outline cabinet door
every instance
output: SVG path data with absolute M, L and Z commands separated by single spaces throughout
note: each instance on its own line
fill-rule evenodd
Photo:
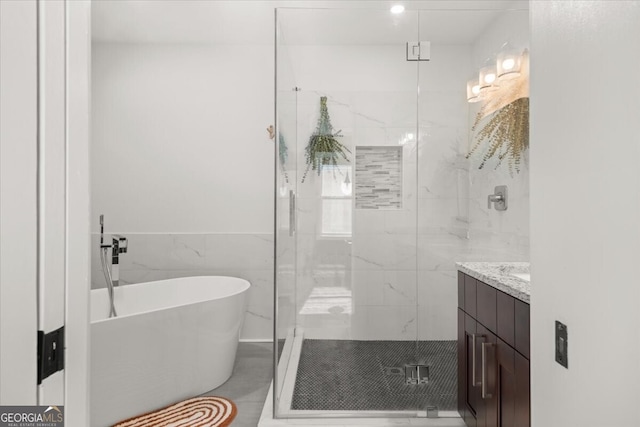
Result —
M 477 322 L 476 335 L 477 336 L 476 343 L 477 370 L 478 378 L 476 384 L 476 392 L 478 397 L 476 418 L 477 420 L 477 427 L 496 427 L 498 424 L 498 400 L 499 391 L 497 383 L 497 359 L 496 355 L 497 351 L 497 337 L 481 324 Z
M 498 426 L 503 427 L 520 427 L 515 418 L 516 399 L 517 397 L 516 386 L 517 382 L 515 364 L 515 350 L 501 339 L 498 339 L 497 348 L 497 356 L 496 360 L 497 366 L 498 404 Z
M 476 343 L 476 350 L 478 340 L 473 338 L 476 334 L 477 322 L 467 314 L 459 310 L 458 350 L 459 358 L 458 372 L 459 378 L 458 406 L 460 414 L 468 427 L 476 427 L 476 420 L 477 408 L 479 399 L 478 390 L 474 385 L 475 381 L 473 377 L 475 371 L 478 367 L 474 357 L 477 359 L 477 351 L 474 352 L 474 343 Z M 475 370 L 473 364 L 476 363 Z
M 461 418 L 465 420 L 466 406 L 466 374 L 467 358 L 466 349 L 465 320 L 465 313 L 460 307 L 458 310 L 458 322 L 457 357 L 457 385 L 458 383 L 457 392 L 457 408 Z
M 516 383 L 514 409 L 515 424 L 512 424 L 516 427 L 530 427 L 530 362 L 523 356 L 517 352 L 515 352 L 515 379 Z

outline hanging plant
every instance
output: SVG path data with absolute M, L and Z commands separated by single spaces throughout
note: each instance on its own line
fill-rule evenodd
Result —
M 496 169 L 507 159 L 510 174 L 513 176 L 514 170 L 519 173 L 524 151 L 529 147 L 529 97 L 517 99 L 502 107 L 492 115 L 476 135 L 476 143 L 470 151 L 467 158 L 473 155 L 485 142 L 488 147 L 483 156 L 478 169 L 482 169 L 491 158 L 496 157 L 498 161 Z M 483 118 L 482 113 L 478 113 L 472 131 L 476 131 Z
M 327 107 L 327 97 L 320 97 L 320 115 L 315 132 L 310 136 L 309 141 L 305 149 L 306 169 L 302 178 L 303 184 L 310 169 L 314 170 L 320 175 L 322 165 L 332 165 L 337 166 L 339 160 L 343 159 L 349 162 L 346 152 L 350 153 L 352 152 L 335 138 L 341 137 L 340 131 L 334 132 L 329 115 Z

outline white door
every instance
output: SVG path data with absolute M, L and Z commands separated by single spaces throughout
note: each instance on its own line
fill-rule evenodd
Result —
M 37 152 L 38 145 L 37 130 L 37 3 L 31 0 L 17 2 L 11 1 L 0 1 L 0 405 L 35 405 L 37 401 L 36 355 L 37 339 Z
M 65 98 L 65 1 L 38 1 L 38 74 L 39 78 L 38 101 L 38 277 L 38 330 L 48 334 L 62 327 L 65 322 L 65 245 L 66 152 L 65 133 L 66 121 Z M 58 371 L 43 379 L 38 391 L 40 405 L 64 405 L 64 371 Z M 55 358 L 63 356 L 62 345 Z
M 88 136 L 89 114 L 90 3 L 86 1 L 49 0 L 0 1 L 0 405 L 65 405 L 65 426 L 88 426 L 89 252 Z M 65 325 L 65 340 L 58 349 L 58 356 L 64 354 L 65 369 L 54 373 L 37 384 L 37 331 L 52 332 Z

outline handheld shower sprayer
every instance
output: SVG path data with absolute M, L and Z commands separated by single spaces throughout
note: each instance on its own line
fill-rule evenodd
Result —
M 100 214 L 100 251 L 102 268 L 106 283 L 109 296 L 110 306 L 109 313 L 109 317 L 116 317 L 117 315 L 114 302 L 114 282 L 111 269 L 114 267 L 108 264 L 108 251 L 111 247 L 113 251 L 113 246 L 108 244 L 104 245 L 104 215 Z

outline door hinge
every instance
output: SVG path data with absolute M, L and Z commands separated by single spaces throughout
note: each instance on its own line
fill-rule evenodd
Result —
M 430 61 L 430 41 L 412 41 L 407 43 L 406 53 L 407 61 Z
M 45 334 L 42 330 L 37 332 L 38 345 L 37 364 L 37 384 L 40 385 L 44 379 L 57 372 L 64 369 L 64 325 L 61 328 Z

